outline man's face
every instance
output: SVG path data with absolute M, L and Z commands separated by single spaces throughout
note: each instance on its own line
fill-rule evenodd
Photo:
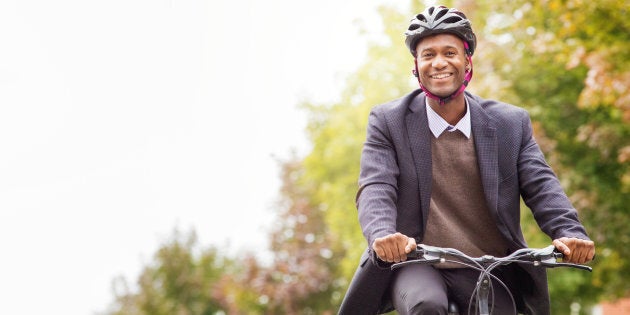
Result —
M 446 97 L 453 93 L 461 87 L 465 77 L 466 67 L 468 63 L 467 57 L 465 53 L 463 41 L 459 37 L 449 34 L 440 34 L 423 38 L 416 47 L 419 78 L 423 86 L 433 94 L 440 97 Z

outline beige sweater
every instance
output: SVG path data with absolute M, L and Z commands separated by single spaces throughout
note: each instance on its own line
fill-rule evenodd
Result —
M 444 131 L 438 139 L 432 137 L 431 149 L 432 153 L 432 190 L 429 215 L 427 221 L 426 230 L 422 243 L 429 245 L 454 248 L 474 257 L 485 255 L 505 256 L 507 252 L 507 245 L 487 207 L 475 152 L 474 139 L 468 139 L 459 131 L 450 132 Z M 444 268 L 455 267 L 458 265 L 437 265 Z

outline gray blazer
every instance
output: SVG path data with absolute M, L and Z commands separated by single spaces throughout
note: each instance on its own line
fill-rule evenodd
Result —
M 531 210 L 541 230 L 553 239 L 564 237 L 588 238 L 585 230 L 579 221 L 577 213 L 564 192 L 556 176 L 545 160 L 544 156 L 532 135 L 531 121 L 526 111 L 515 106 L 491 100 L 486 100 L 467 92 L 465 96 L 469 104 L 472 129 L 484 192 L 488 207 L 500 231 L 508 242 L 510 252 L 527 246 L 520 227 L 520 203 L 521 197 Z M 368 244 L 372 244 L 375 239 L 396 232 L 400 232 L 421 242 L 428 215 L 432 181 L 431 149 L 425 97 L 421 90 L 417 90 L 402 98 L 374 107 L 369 116 L 366 141 L 362 151 L 357 204 L 360 225 Z M 392 310 L 388 290 L 391 273 L 387 265 L 378 260 L 368 245 L 339 310 L 339 314 L 378 314 Z M 528 314 L 549 314 L 549 301 L 545 269 L 531 267 L 516 268 L 523 289 L 522 296 Z

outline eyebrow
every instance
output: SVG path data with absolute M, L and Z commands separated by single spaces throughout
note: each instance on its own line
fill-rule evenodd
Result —
M 421 51 L 429 50 L 433 50 L 450 49 L 458 49 L 458 47 L 453 45 L 447 45 L 443 46 L 436 47 L 432 46 L 428 47 L 422 49 Z
M 440 46 L 436 47 L 432 46 L 424 48 L 419 51 L 419 54 L 421 54 L 426 51 L 446 50 L 453 49 L 459 51 L 459 49 L 457 46 L 451 45 L 446 45 L 444 46 Z

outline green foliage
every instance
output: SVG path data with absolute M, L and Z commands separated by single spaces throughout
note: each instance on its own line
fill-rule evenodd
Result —
M 203 315 L 210 315 L 224 310 L 219 299 L 216 285 L 221 281 L 223 272 L 230 269 L 232 262 L 221 257 L 214 247 L 196 254 L 196 237 L 193 232 L 185 236 L 175 231 L 173 238 L 161 247 L 155 255 L 153 264 L 145 267 L 138 279 L 139 292 L 131 292 L 128 285 L 124 279 L 118 279 L 116 283 L 115 302 L 108 314 L 117 315 L 134 315 L 138 314 L 167 315 L 173 314 L 190 315 L 196 314 Z
M 194 232 L 182 237 L 177 230 L 171 240 L 159 248 L 152 263 L 145 267 L 138 279 L 138 292 L 130 291 L 124 278 L 117 281 L 116 299 L 108 314 L 115 315 L 165 314 L 190 315 L 233 314 L 332 314 L 342 298 L 342 283 L 335 282 L 336 257 L 343 256 L 333 248 L 323 220 L 323 214 L 309 198 L 313 188 L 301 175 L 303 168 L 300 162 L 284 161 L 282 171 L 283 186 L 278 206 L 280 220 L 271 233 L 271 249 L 274 255 L 273 260 L 269 265 L 263 265 L 250 255 L 234 260 L 225 258 L 214 248 L 203 250 L 199 248 Z
M 339 285 L 334 281 L 337 262 L 337 257 L 342 256 L 334 247 L 335 243 L 332 239 L 324 222 L 324 212 L 319 204 L 313 203 L 311 196 L 315 188 L 315 183 L 307 178 L 303 177 L 304 168 L 301 162 L 293 160 L 283 162 L 282 174 L 283 184 L 281 191 L 282 195 L 280 202 L 280 220 L 271 235 L 274 258 L 273 264 L 262 272 L 260 276 L 256 277 L 256 281 L 265 285 L 260 292 L 269 298 L 266 312 L 272 314 L 321 314 L 332 313 L 335 305 L 340 302 L 341 296 Z
M 629 55 L 621 52 L 630 49 L 627 14 L 630 7 L 625 2 L 611 1 L 586 2 L 582 1 L 552 1 L 538 2 L 516 1 L 505 12 L 513 12 L 506 28 L 513 37 L 508 44 L 515 50 L 513 63 L 519 65 L 504 72 L 502 76 L 518 79 L 518 84 L 512 83 L 512 90 L 520 105 L 529 109 L 540 127 L 537 134 L 547 145 L 546 152 L 551 159 L 592 238 L 596 241 L 599 253 L 594 265 L 594 275 L 552 271 L 550 286 L 554 300 L 566 305 L 562 298 L 569 296 L 586 304 L 593 303 L 601 295 L 611 299 L 628 294 L 630 287 L 627 276 L 613 277 L 609 275 L 628 275 L 628 260 L 619 258 L 629 256 L 628 217 L 627 205 L 630 201 L 628 190 L 628 154 L 630 143 L 630 87 Z

